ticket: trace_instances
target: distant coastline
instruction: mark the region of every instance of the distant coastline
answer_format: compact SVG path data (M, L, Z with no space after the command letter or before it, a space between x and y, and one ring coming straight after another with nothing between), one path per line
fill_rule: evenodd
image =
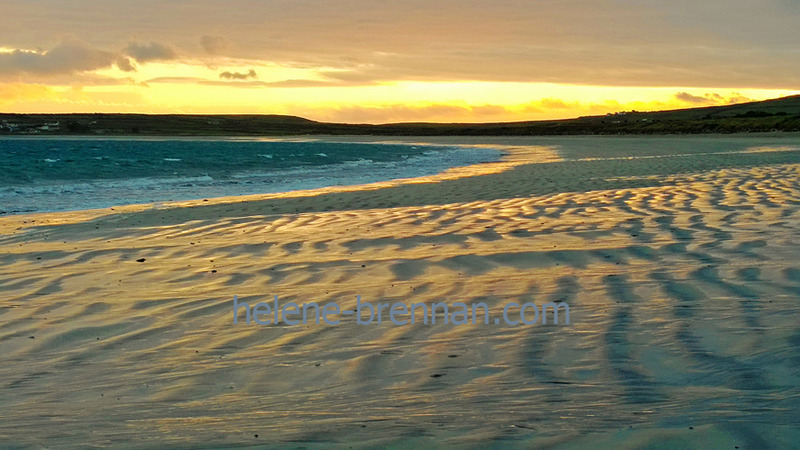
M171 115L86 113L66 114L12 114L0 113L0 136L28 135L175 136L296 136L319 135L434 136L540 136L563 135L643 135L778 132L800 132L800 95L778 99L722 106L651 112L631 111L561 120L490 123L418 123L356 124L319 122L293 116L271 115Z

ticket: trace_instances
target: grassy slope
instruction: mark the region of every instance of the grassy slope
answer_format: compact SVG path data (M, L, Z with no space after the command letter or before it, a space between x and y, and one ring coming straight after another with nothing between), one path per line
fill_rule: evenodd
M266 115L155 115L133 114L0 114L0 119L13 123L33 124L58 121L62 124L59 134L121 134L223 136L228 135L306 135L310 134L401 135L532 135L722 133L772 131L800 131L800 95L778 99L733 105L644 113L635 112L608 116L593 116L567 120L494 123L409 123L376 125L323 123L292 116Z

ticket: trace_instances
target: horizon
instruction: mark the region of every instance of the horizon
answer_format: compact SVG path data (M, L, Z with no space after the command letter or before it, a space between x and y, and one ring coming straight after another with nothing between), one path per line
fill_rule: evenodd
M511 0L491 5L478 1L397 2L379 5L357 0L332 5L317 1L303 2L237 0L233 2L104 2L85 0L64 5L53 0L43 0L29 5L0 0L7 22L0 35L0 112L62 114L66 113L288 115L321 122L378 124L418 122L481 123L557 120L634 110L645 112L727 105L796 95L800 62L790 56L799 51L800 32L789 26L800 14L799 7L777 0L754 6L742 0L735 5L717 0L695 5L682 1L664 5L654 1L594 0L579 5Z
M46 116L83 115L115 115L148 116L154 117L165 116L228 117L232 118L239 117L277 117L299 119L325 125L345 125L349 126L370 125L382 126L387 125L489 125L527 123L541 123L561 121L566 122L589 118L600 118L611 115L631 113L639 114L658 113L666 113L708 109L730 106L742 106L782 100L792 98L800 98L800 94L762 100L753 100L741 103L731 103L723 105L697 106L685 108L669 109L647 111L627 110L617 111L601 114L553 119L521 120L516 121L452 122L419 121L377 122L340 122L316 121L307 117L285 114L259 113L164 113L94 112L48 113L8 113L0 111L0 115Z

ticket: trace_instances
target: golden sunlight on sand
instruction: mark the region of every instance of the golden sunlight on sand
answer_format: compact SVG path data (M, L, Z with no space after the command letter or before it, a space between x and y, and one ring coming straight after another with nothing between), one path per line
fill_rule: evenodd
M613 448L622 438L631 446L695 442L724 448L765 439L778 446L796 442L798 367L800 271L800 152L797 138L753 152L716 152L597 158L562 153L556 140L551 147L508 138L493 140L508 151L506 162L447 173L430 179L285 194L1 218L0 285L5 301L0 311L0 378L10 383L2 391L0 437L33 447L57 438L64 446L81 442L135 447L161 445L252 446L263 442L317 446L347 443L366 445L453 445L508 440L516 445L589 445ZM572 310L569 326L409 325L359 325L345 319L339 326L232 324L233 295L244 301L336 302L352 310L358 296L367 301L486 302L495 312L510 302L567 302ZM727 426L757 409L771 425L759 421ZM716 425L694 426L700 417L718 419ZM489 138L469 140L474 146L492 143Z

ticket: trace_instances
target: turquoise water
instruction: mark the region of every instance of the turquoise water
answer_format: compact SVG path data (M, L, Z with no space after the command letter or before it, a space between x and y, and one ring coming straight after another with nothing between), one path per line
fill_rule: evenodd
M348 185L436 174L448 168L498 160L500 152L496 150L442 146L366 143L345 143L243 139L159 139L151 140L116 138L98 139L52 138L7 139L0 141L0 214L86 209L128 204L278 192L341 185Z

